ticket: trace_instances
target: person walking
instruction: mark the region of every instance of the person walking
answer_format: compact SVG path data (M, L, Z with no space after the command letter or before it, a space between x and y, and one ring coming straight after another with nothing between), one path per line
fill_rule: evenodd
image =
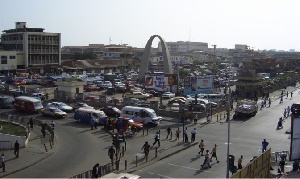
M154 137L155 140L152 147L154 147L154 146L158 141L158 147L160 147L160 136L159 132L156 132L155 139Z
M284 170L285 164L286 164L284 160L281 160L279 163L280 174L284 174L285 172L285 168Z
M270 143L266 141L266 140L265 138L262 142L262 153L266 151L267 147L269 144Z
M3 153L1 156L1 163L2 171L5 172L5 157Z
M242 165L243 155L241 155L241 156L238 160L238 169L242 169Z
M203 164L200 166L203 167L207 165L210 169L211 168L210 159L209 150L206 150L205 158Z
M97 129L96 121L93 117L90 121L91 129L92 131L94 128Z
M287 108L287 118L290 114L290 110L291 110L289 105Z
M171 128L169 125L168 128L166 128L166 131L167 131L167 136L166 139L168 139L169 136L170 135L170 140L172 140L172 134L171 133L172 133ZM170 134L171 134L171 135Z
M97 164L95 164L92 170L92 178L98 178L99 176L99 166L100 166L98 162Z
M184 142L188 142L188 133L187 126L184 131Z
M191 142L194 142L195 140L196 132L197 134L196 128L194 128L191 132Z
M54 131L55 127L55 122L53 121L51 121L50 125L53 131Z
M30 129L33 130L33 118L31 117L29 121Z
M147 158L149 154L150 148L151 146L147 143L149 142L145 142L145 143L142 148L141 150L145 149L144 150L145 158Z
M14 153L17 159L18 157L19 159L19 144L17 139L14 145Z
M287 90L286 94L286 98L288 98L288 94L289 94Z
M175 141L178 140L179 140L179 135L180 137L181 130L178 128L176 131L176 137Z
M113 161L114 156L116 152L116 151L113 146L111 146L108 151L108 155L111 160L112 163Z
M212 161L213 156L215 158L216 158L218 164L219 162L219 160L217 158L217 153L216 155L217 149L217 145L215 144L212 150L212 155L210 159Z
M44 138L46 134L46 125L47 124L43 123L41 125L41 131Z
M201 156L203 156L204 148L205 147L204 142L202 139L199 145L200 150L199 155L201 152Z
M291 99L293 96L293 92L291 92Z
M197 123L198 118L198 114L196 112L194 115L194 125L198 124Z
M271 105L271 99L269 97L269 108Z

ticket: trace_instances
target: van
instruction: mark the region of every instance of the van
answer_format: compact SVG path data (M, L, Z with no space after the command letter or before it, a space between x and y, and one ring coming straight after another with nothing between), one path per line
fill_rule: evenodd
M95 108L85 107L87 108L82 108L76 109L74 115L74 119L80 121L78 122L90 123L93 118L97 123L102 125L105 124L108 118L104 112L99 110L93 109Z
M218 103L219 102L225 98L225 95L223 94L199 94L200 97L209 101L212 102Z
M121 112L120 117L127 117L132 118L135 122L139 122L143 123L143 120L141 116L141 112L144 111L146 116L144 122L147 125L154 125L154 126L158 125L162 118L161 116L157 116L154 110L150 108L139 107L131 106L126 106L122 108Z
M33 113L38 113L43 107L41 100L32 97L24 96L18 96L20 97L16 97L15 100L14 104L15 108L21 111Z

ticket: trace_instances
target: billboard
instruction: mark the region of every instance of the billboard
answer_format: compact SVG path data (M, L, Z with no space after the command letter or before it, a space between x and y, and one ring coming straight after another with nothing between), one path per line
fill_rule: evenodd
M172 74L163 74L165 75L158 74L160 75L154 74L149 74L145 75L145 88L148 89L153 89L159 91L167 91L174 92L174 94L177 90L177 80L176 75Z
M184 83L184 94L186 95L193 94L197 94L204 93L208 94L213 92L213 76L192 76L194 77L189 77L185 78Z
M290 160L299 160L300 158L300 126L300 117L298 116L295 117L295 114L292 114L291 133L291 139L290 156Z

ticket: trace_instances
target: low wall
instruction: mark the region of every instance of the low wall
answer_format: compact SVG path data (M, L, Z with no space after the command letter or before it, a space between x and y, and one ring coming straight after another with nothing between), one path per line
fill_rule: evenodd
M27 147L29 139L30 133L28 133L28 137L26 138L27 133L26 131L26 127L20 124L19 124L12 122L11 123L15 124L24 128L24 136L18 136L6 134L0 133L0 143L3 143L0 146L0 150L14 149L14 144L18 139L19 147L22 148ZM4 120L2 120L0 121L6 122L8 122Z

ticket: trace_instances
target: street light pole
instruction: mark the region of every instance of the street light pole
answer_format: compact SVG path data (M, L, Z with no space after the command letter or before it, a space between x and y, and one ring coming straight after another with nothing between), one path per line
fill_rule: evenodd
M228 179L229 177L229 159L230 143L230 111L229 107L230 103L230 94L229 90L230 90L229 84L227 84L227 89L228 87L227 92L228 92L227 97L227 115L228 129L227 134L228 132L227 141L227 163L226 178Z

